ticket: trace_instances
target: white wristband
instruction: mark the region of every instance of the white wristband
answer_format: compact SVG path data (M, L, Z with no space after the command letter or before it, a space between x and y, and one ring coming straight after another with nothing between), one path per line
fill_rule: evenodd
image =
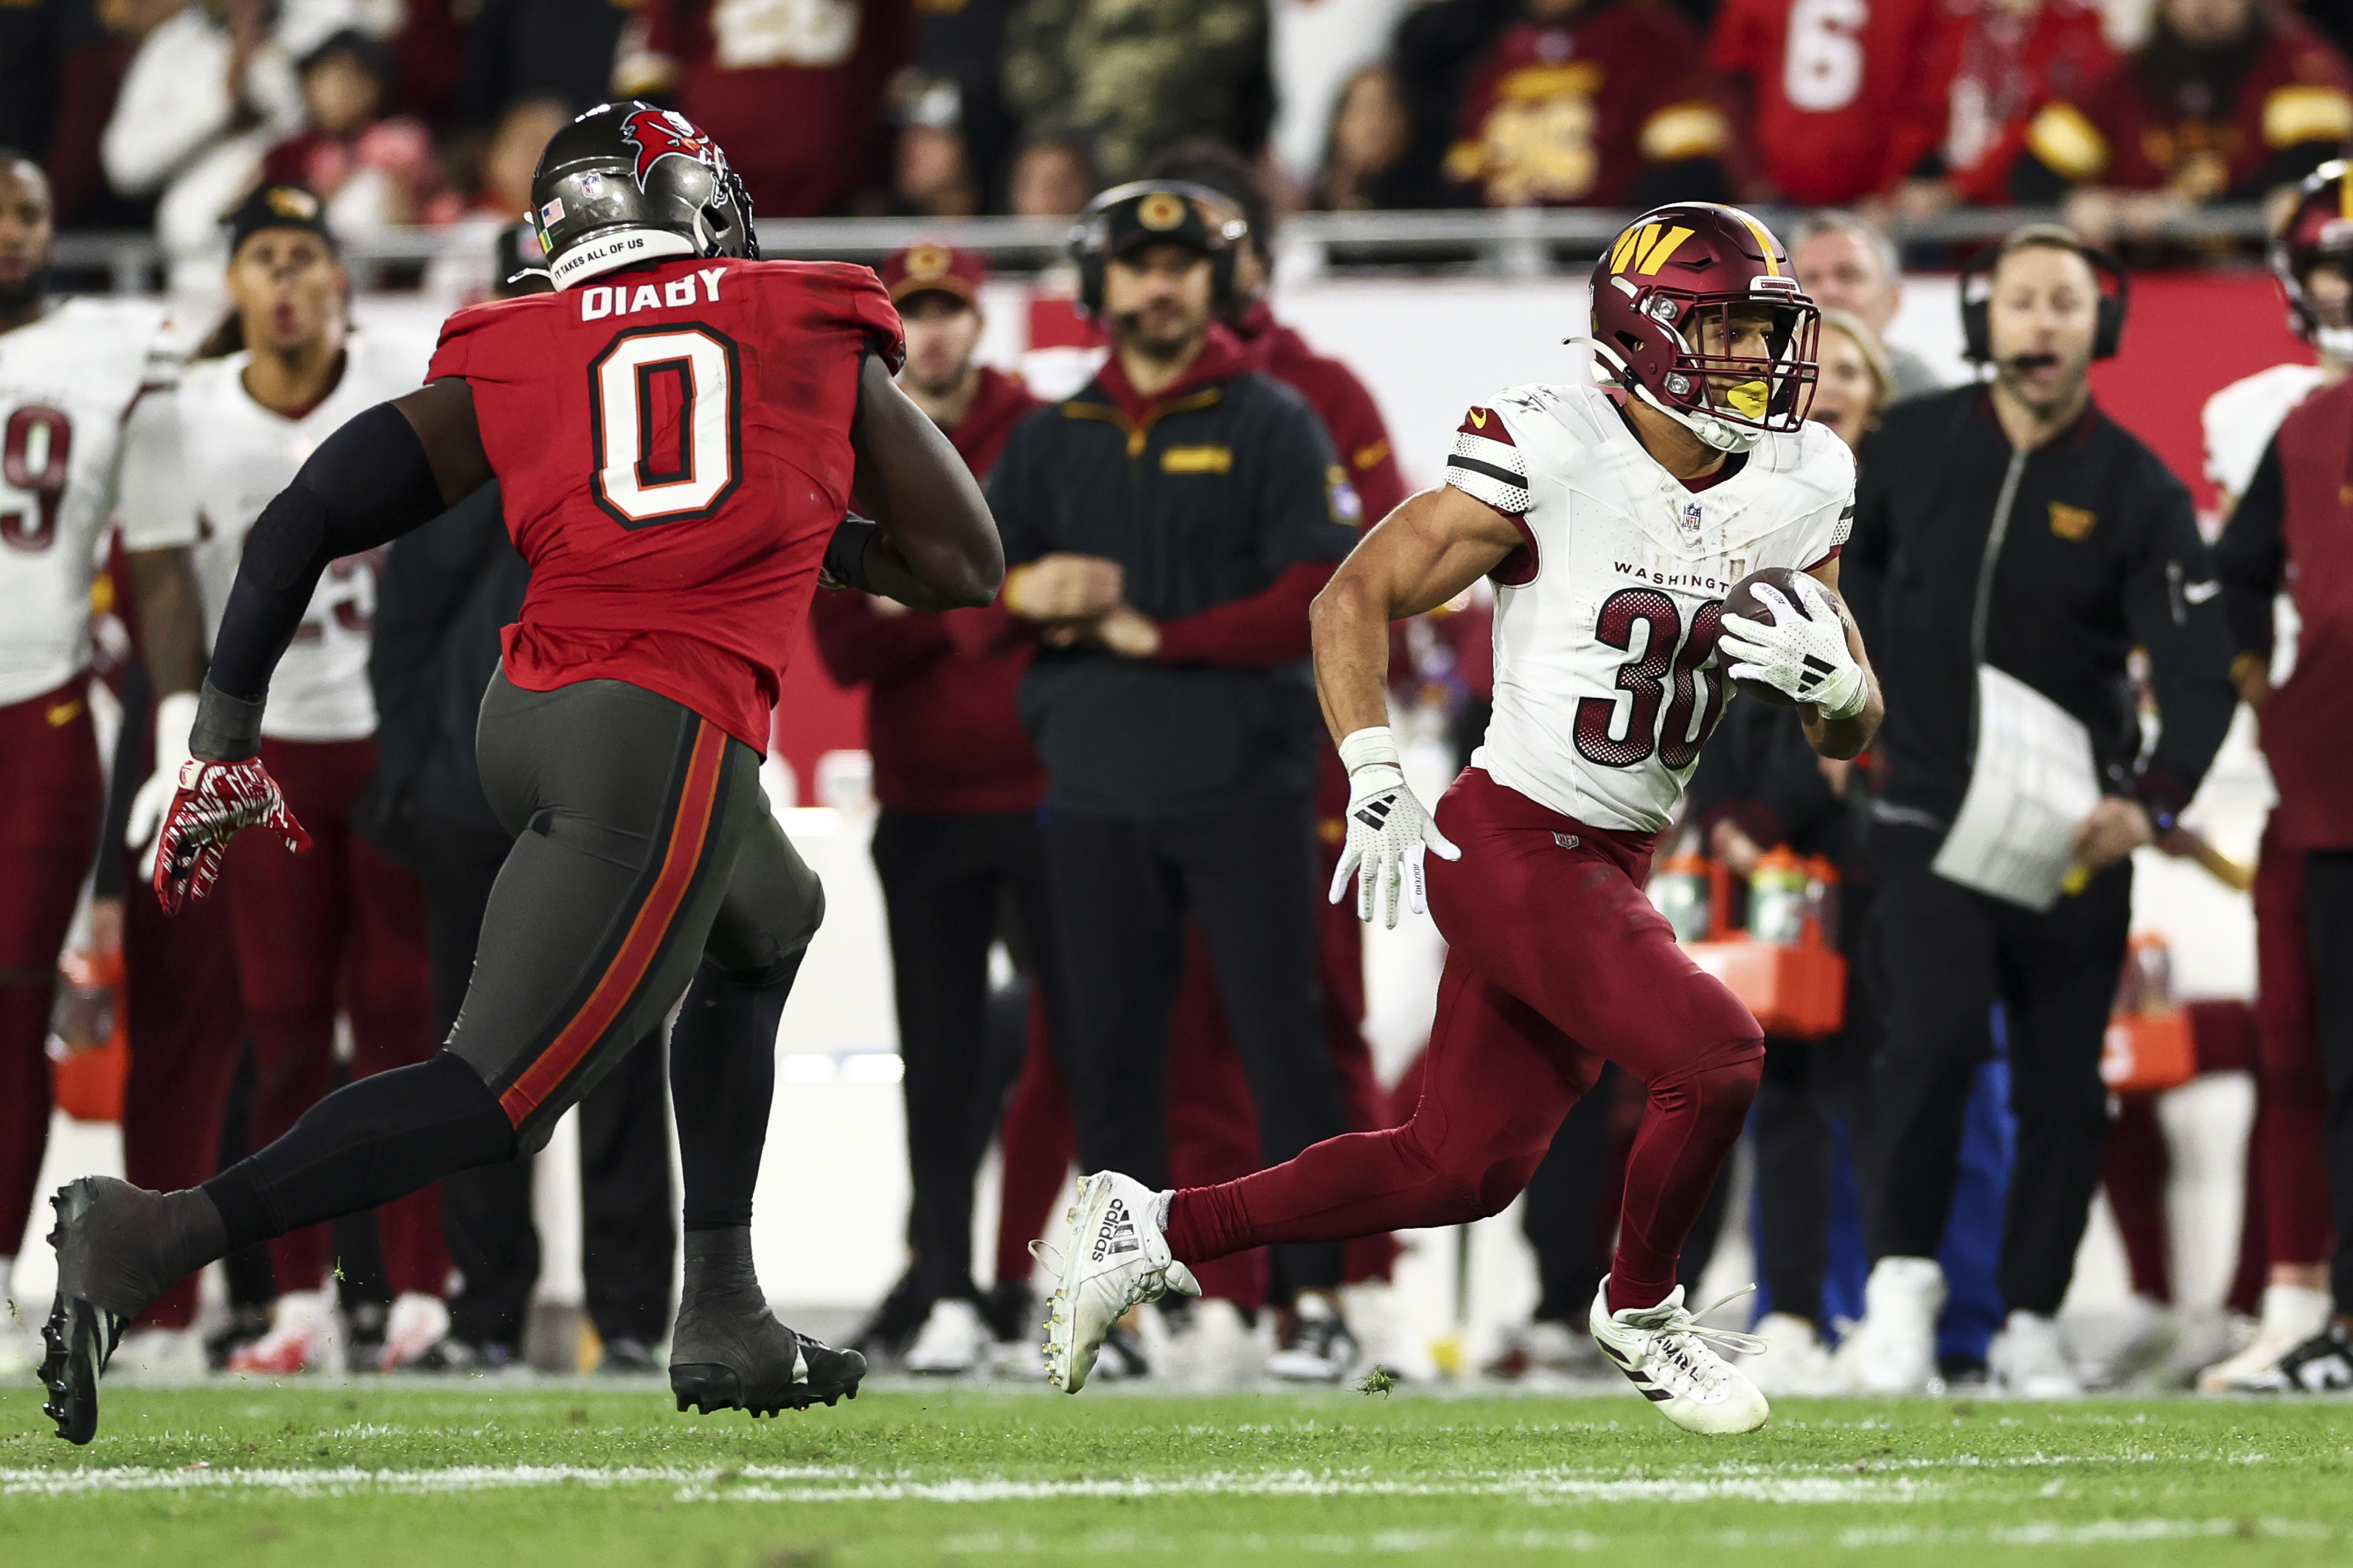
M1381 764L1401 768L1400 757L1389 727L1384 725L1363 728L1351 732L1338 744L1338 753L1345 770L1352 774L1363 767Z

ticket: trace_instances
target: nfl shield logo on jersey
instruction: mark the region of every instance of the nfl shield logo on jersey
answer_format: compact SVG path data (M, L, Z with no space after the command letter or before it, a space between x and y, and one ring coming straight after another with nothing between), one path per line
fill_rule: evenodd
M1684 500L1682 510L1680 521L1682 529L1687 539L1696 540L1702 531L1704 525L1704 514L1702 503L1695 499Z

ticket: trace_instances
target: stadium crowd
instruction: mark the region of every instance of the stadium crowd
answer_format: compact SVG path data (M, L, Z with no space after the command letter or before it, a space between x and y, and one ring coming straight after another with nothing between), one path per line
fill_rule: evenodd
M2271 689L2272 598L2315 587L2311 481L2353 343L2353 8L2163 0L1365 0L1338 60L1305 29L1312 5L1174 0L36 0L0 7L0 599L55 630L0 638L0 1295L23 1235L53 1100L47 1038L128 1048L120 1116L132 1180L184 1188L291 1126L339 1076L423 1061L448 1034L506 839L473 774L472 713L527 578L491 488L381 556L337 563L281 671L262 744L313 852L249 832L230 854L222 896L166 921L144 894L206 647L261 502L346 417L415 385L428 347L356 331L338 247L395 226L445 228L519 289L538 149L577 111L617 94L674 107L726 147L762 217L1074 216L1097 219L1076 258L1109 357L1057 406L976 359L987 266L940 244L892 255L880 271L908 336L902 385L987 487L1010 571L982 608L915 612L841 589L818 595L818 647L842 685L866 688L878 820L872 843L889 910L914 1203L906 1269L860 1343L923 1373L1031 1363L1030 1242L1077 1159L1198 1187L1411 1114L1419 1065L1385 1087L1366 1042L1363 931L1351 901L1324 904L1349 783L1305 679L1310 602L1406 493L1370 394L1276 317L1270 284L1282 215L1296 210L1734 201L1811 210L1788 243L1798 282L1824 309L1815 411L1865 476L1846 583L1884 668L1937 615L1966 630L1974 584L1975 658L2072 665L2109 796L2061 931L1936 882L1905 840L1946 826L1968 780L1932 748L1819 761L1782 710L1737 702L1652 896L1687 935L1752 933L1839 955L1836 1006L1822 1019L1771 1024L1755 1130L1767 1390L1900 1392L1979 1368L2021 1394L2059 1395L2120 1372L2073 1354L2051 1326L2103 1173L2144 1296L2168 1289L2146 1107L2113 1109L2097 1068L2125 950L2130 852L2195 852L2179 823L2236 700L2297 721L2265 731L2284 781L2256 889L2264 995L2253 1013L2191 1009L2200 1058L2254 1068L2262 1088L2237 1315L2184 1338L2170 1363L2213 1391L2353 1379L2352 829L2294 791L2327 793L2327 663L2344 605L2303 597L2305 663ZM201 1335L193 1281L150 1308L125 1355L165 1370L500 1367L519 1355L537 1263L528 1160L230 1258L229 1310ZM2182 486L2081 400L2123 278L2085 247L2149 245L2184 210L2263 201L2284 288L2320 362L2210 411L2214 475L2247 514L2218 548L2221 602ZM1339 1382L1374 1361L1393 1239L1277 1247L1199 1269L1205 1294L1115 1335L1098 1374ZM1889 219L1959 205L2063 206L2072 231L2036 230L1978 261L1988 291L2051 268L2052 320L1989 324L1977 294L1973 355L1992 365L2042 355L2074 368L2048 428L1989 414L1985 393L1952 387L1887 334L1902 285ZM583 1104L587 1292L603 1366L649 1373L677 1303L659 1034ZM149 364L159 310L96 305L85 330L127 367L83 409L17 404L58 229L152 226L174 259L226 268L220 326L185 365ZM1499 1376L1592 1364L1583 1329L1642 1110L1641 1087L1606 1074L1562 1126L1527 1188L1543 1298ZM1489 596L1399 625L1391 655L1400 706L1439 699L1467 763L1493 710ZM1936 511L1902 493L1918 449L1968 438L1987 454L1970 486L2011 462L1935 614L1873 620L1912 593ZM1999 1005L2015 1071L2021 1184L2007 1213L1951 1194L1972 1075ZM1939 1358L1948 1229L2007 1237L1989 1332ZM1837 1150L1852 1144L1873 1269L1850 1331L1825 1299ZM2101 514L2147 530L2057 605L1994 569L2038 547L2066 558ZM1983 973L1927 974L1894 932L1972 922ZM976 1173L993 1140L1004 1156L998 1247L984 1289L970 1251ZM1177 560L1128 558L1122 508L1181 518ZM1721 1222L1729 1178L1694 1230L1683 1277L1695 1280ZM2006 546L2021 482L2038 527Z
M43 164L63 228L153 227L174 253L210 249L226 212L259 179L298 182L322 195L340 232L509 220L522 208L535 151L568 115L617 94L674 105L731 149L761 216L1070 214L1176 142L1204 137L1258 162L1278 206L1339 209L1548 205L1642 207L1682 197L1925 214L1956 205L2070 204L2072 222L2093 238L2146 234L2200 203L2252 199L2302 176L2353 128L2345 57L2353 9L2321 0L2298 11L2253 0L1195 0L1147 6L1065 0L29 0L0 9L0 140Z

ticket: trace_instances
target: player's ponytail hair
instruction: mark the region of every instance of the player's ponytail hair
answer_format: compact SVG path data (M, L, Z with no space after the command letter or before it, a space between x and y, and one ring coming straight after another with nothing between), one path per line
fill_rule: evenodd
M240 351L247 346L241 314L232 307L193 352L190 357L193 361L224 357Z

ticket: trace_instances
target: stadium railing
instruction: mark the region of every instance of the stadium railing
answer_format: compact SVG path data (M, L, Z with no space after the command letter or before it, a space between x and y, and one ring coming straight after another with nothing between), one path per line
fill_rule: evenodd
M1308 277L1346 268L1430 269L1506 277L1537 277L1580 269L1635 214L1608 209L1526 208L1298 214L1285 220L1279 234L1280 267L1286 277ZM872 261L919 239L944 240L980 251L1008 270L1034 270L1059 259L1070 227L1064 219L986 217L955 220L921 218L770 219L757 225L765 255ZM70 272L108 279L115 292L145 292L160 276L164 253L153 237L138 233L90 232L60 236L58 265ZM1957 208L1930 218L1891 222L1890 234L1915 259L1932 263L1936 251L1990 241L2023 223L2063 219L2057 208ZM479 244L478 229L460 243L448 230L393 229L350 239L345 250L362 288L392 285L445 255L455 243ZM2228 247L2263 240L2267 232L2262 207L2250 204L2198 207L2176 218L2157 237L2177 245ZM1778 228L1803 216L1793 209L1759 208L1759 215Z

